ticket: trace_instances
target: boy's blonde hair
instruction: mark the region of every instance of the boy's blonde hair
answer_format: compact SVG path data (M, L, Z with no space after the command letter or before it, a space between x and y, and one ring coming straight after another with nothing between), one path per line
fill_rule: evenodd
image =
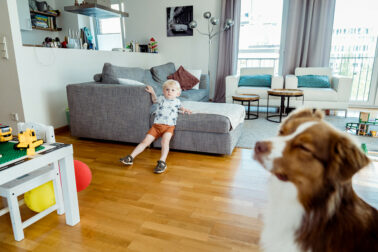
M167 87L168 86L174 86L180 91L181 91L181 87L178 81L170 79L164 82L162 88L163 86L163 89Z

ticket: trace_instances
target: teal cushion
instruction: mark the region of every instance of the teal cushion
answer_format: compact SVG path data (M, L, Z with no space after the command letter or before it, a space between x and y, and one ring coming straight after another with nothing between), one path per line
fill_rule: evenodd
M238 85L239 87L244 86L264 87L271 87L271 80L272 76L270 75L245 75L240 77Z
M298 87L321 88L330 88L330 84L328 76L318 75L304 75L302 76L297 76L298 80Z

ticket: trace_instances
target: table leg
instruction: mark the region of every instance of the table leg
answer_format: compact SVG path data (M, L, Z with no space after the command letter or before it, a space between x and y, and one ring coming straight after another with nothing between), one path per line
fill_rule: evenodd
M266 109L267 116L267 120L269 120L269 115L268 117L269 113L269 95L268 93L267 102L267 111Z
M246 118L250 119L250 101L248 101L248 117Z
M287 116L289 114L289 110L290 110L289 106L290 96L288 96L287 105L285 111Z
M284 104L285 97L283 96L281 96L281 101L280 112L279 119L280 117L279 123L281 123L282 119L283 110L285 109Z
M8 201L9 212L10 214L12 225L14 236L14 237L16 241L20 241L24 239L24 235L19 207L17 196L12 195L8 195L7 199Z
M58 206L57 213L60 215L64 214L64 207L62 190L60 178L60 171L57 160L53 164L54 168L56 172L57 179L54 179L53 181L54 191L56 203Z
M259 101L258 99L257 112L257 119L259 116Z
M79 208L78 204L77 191L76 186L75 173L73 159L72 155L69 155L59 161L59 165L61 174L61 180L62 184L63 196L64 205L66 216L66 224L73 226L80 222Z

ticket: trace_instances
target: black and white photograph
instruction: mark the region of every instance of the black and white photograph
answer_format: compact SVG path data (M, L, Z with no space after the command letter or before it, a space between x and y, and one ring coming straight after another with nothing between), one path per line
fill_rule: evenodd
M189 23L193 20L193 6L180 6L176 7L168 7L167 10L167 35L168 37L177 36L193 36L193 31L194 30L189 27Z

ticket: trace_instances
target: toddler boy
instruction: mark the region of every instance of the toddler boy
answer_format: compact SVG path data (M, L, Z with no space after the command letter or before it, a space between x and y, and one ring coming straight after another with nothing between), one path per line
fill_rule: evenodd
M158 103L158 107L155 113L154 123L141 143L134 149L130 155L120 159L123 164L132 165L135 157L139 154L156 139L162 137L161 143L162 144L160 161L159 159L153 173L162 174L167 168L166 160L169 150L169 144L173 135L179 111L183 113L191 114L191 111L182 107L180 100L176 97L179 97L181 93L181 88L179 83L174 80L167 80L163 85L163 96L157 97L152 87L147 85L146 91L151 94L152 103Z

